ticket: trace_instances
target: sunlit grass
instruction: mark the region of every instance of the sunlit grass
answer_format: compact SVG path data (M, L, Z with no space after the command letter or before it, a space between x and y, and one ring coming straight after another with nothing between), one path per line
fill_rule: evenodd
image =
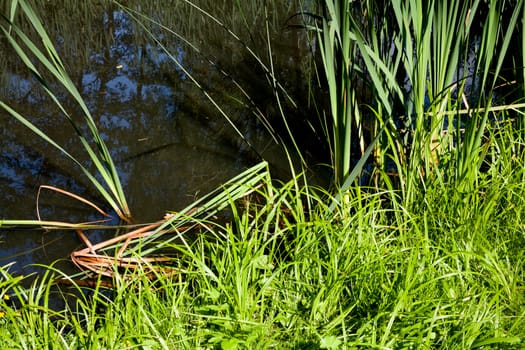
M168 277L160 273L153 280L139 270L117 273L113 279L113 287L83 288L80 298L68 309L52 311L46 303L56 271L42 277L29 289L20 289L19 281L5 273L1 284L3 293L19 300L16 307L3 300L0 342L3 347L13 343L13 338L29 339L36 348L51 342L61 348L113 346L149 346L155 348L234 348L355 347L473 348L487 345L512 348L523 341L521 331L525 325L523 227L525 202L517 195L523 191L523 169L511 177L500 163L480 186L467 194L450 187L432 187L421 199L421 207L412 212L400 208L385 208L385 200L399 200L396 194L388 191L373 193L357 187L350 187L348 199L332 211L326 203L326 193L319 189L302 187L294 181L274 186L269 179L258 186L250 196L231 203L232 221L222 225L212 223L193 240L184 245L172 245L179 255L175 267L180 273Z

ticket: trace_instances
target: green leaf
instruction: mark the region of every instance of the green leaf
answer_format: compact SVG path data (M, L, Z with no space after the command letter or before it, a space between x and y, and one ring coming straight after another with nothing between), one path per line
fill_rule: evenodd
M338 349L342 343L340 339L335 336L328 336L326 337L322 337L320 343L320 348L323 349Z
M240 342L238 339L234 338L229 338L231 339L223 340L221 343L221 348L224 350L234 350L239 349Z
M274 267L268 255L260 255L251 261L255 268L259 269L268 270L272 270Z

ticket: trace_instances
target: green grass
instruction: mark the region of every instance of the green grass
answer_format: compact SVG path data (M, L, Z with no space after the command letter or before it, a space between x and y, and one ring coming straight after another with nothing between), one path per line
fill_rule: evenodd
M327 193L319 189L300 186L296 180L274 186L267 177L250 197L231 203L233 220L225 225L214 224L186 245L175 245L179 255L177 266L181 273L171 277L160 276L152 281L139 272L119 275L111 292L101 287L84 290L70 309L51 311L47 304L55 271L41 277L31 288L22 289L17 279L4 273L2 291L18 302L2 301L5 313L1 319L0 346L18 348L23 340L28 347L43 348L50 344L57 348L221 348L225 349L278 348L444 348L517 348L522 344L525 324L524 243L525 213L523 168L515 168L524 159L522 154L513 163L496 162L481 182L467 194L451 186L433 186L420 197L420 207L403 208L397 193L389 191L377 192L358 187L350 188L345 202L332 211L326 203Z

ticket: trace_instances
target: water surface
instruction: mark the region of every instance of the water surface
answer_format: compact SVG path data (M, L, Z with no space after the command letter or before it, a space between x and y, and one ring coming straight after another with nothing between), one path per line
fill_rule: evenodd
M165 20L169 11L187 11L187 17L172 16L172 23L163 23L185 34L199 49L191 49L179 38L157 28L151 36L137 26L126 12L118 7L95 2L75 8L64 6L61 11L70 15L56 17L56 4L47 4L40 11L75 83L81 92L116 163L135 222L149 222L159 220L167 210L179 210L263 158L269 160L277 176L287 173L288 161L281 148L268 133L258 115L271 119L278 115L276 100L267 75L244 46L247 42L264 55L265 32L247 32L245 18L236 23L234 15L228 22L231 28L241 30L242 44L221 27L191 27L194 20L206 21L191 8L179 9L179 2L152 2L149 17ZM41 185L55 186L84 197L109 211L103 200L74 163L4 112L0 110L0 219L37 219L82 222L102 219L100 215L86 205L49 190L38 190ZM42 90L39 84L17 60L12 49L2 40L3 73L1 80L0 98L29 119L53 138L90 169L92 165L71 127ZM50 232L4 229L1 233L0 264L16 262L15 271L34 263L48 263L68 256L74 250L82 246L72 231L56 231ZM286 30L285 21L297 8L284 1L273 9L271 32L276 73L283 77L283 85L291 95L303 96L305 87L302 68L308 50L300 31ZM51 81L51 86L74 115L81 115L78 106ZM241 138L202 91L215 100L240 131ZM262 9L254 10L253 23L263 23ZM92 232L89 238L96 242L107 236L100 232ZM295 109L282 95L284 109ZM188 75L195 76L201 86L197 87ZM153 38L159 39L167 49L166 53ZM184 69L173 62L172 57L183 65Z

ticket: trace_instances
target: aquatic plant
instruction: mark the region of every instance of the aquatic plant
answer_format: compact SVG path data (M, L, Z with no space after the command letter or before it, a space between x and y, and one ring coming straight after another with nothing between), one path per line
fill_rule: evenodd
M10 12L2 15L2 25L0 29L17 54L20 59L32 73L69 123L96 168L97 172L102 178L102 182L96 179L96 175L90 172L87 167L74 157L71 153L56 142L27 118L10 107L7 103L0 101L0 106L26 126L33 132L74 162L121 219L128 221L132 218L115 164L107 147L86 104L75 85L70 78L56 50L53 42L48 35L38 16L25 0L11 2ZM88 128L90 135L84 135L79 123L58 97L58 92L54 90L50 82L51 78L61 85L80 107L82 114L82 120ZM33 40L12 21L19 12L24 15L38 36L38 41Z
M332 129L325 137L331 146L332 154L332 165L334 169L334 182L340 187L350 174L352 163L353 153L352 148L354 140L352 136L357 133L362 149L364 144L362 119L356 95L359 88L356 74L359 70L357 56L358 52L356 42L352 40L351 23L353 3L347 1L325 1L320 4L322 11L321 20L322 24L318 29L318 36L323 66L322 72L326 80L330 105L329 110L322 118L329 118L325 125L330 125Z
M408 204L413 201L422 185L436 177L453 176L460 186L469 186L476 181L484 155L482 145L492 121L513 117L507 111L523 108L522 100L498 101L499 106L493 108L497 88L507 83L500 74L504 68L509 81L520 81L523 70L523 46L515 51L508 50L511 40L517 41L524 37L519 25L523 18L523 1L513 1L511 5L503 1L463 1L393 2L371 1L366 3L328 0L321 3L320 25L316 28L323 61L323 69L329 93L330 108L325 117L332 130L326 137L332 145L336 182L343 183L351 168L353 153L350 144L359 142L362 153L364 139L375 139L383 126L387 128L374 152L373 164L378 171L370 175L392 189L398 183ZM440 164L449 159L448 169L456 169L454 174L443 174ZM357 96L356 90L367 90L369 95ZM513 66L503 67L504 62L515 62ZM509 70L516 73L512 78L508 78ZM363 131L363 124L368 125L368 131ZM357 141L352 141L352 135L357 135Z

